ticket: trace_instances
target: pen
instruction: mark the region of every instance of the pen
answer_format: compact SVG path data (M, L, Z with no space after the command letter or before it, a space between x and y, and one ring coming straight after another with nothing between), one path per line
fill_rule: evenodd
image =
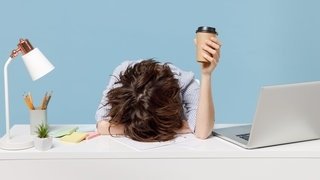
M31 92L28 92L28 96L32 105L33 105L33 101L32 97Z
M31 100L30 99L29 95L27 94L28 95L24 95L24 100L27 106L31 111L32 109L33 111L34 107Z
M32 92L29 92L27 98L28 96L29 102L30 106L31 104L31 109L34 110L35 108L35 107L33 103L33 99L31 93Z
M48 104L51 98L51 96L50 94L47 98L46 104L45 105L45 109L47 109Z
M25 92L23 96L25 103L30 110L40 109L41 110L46 110L49 102L51 98L52 94L52 90L50 93L46 92L39 107L35 108L34 104L33 103L32 97L30 92L26 93Z
M47 96L48 92L46 92L44 96L42 101L41 108L43 110L45 110L46 106Z
M49 95L46 96L46 101L44 109L47 109L47 107L52 95L52 90Z

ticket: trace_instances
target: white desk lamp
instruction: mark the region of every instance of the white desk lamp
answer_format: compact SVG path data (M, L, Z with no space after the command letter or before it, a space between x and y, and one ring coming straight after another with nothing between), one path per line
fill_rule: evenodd
M33 48L29 41L26 39L20 39L17 49L13 50L9 58L6 62L4 66L4 82L5 104L5 109L6 129L6 133L0 140L0 149L13 150L25 149L33 147L33 142L31 134L20 135L14 134L13 136L10 132L9 104L8 83L8 77L7 72L8 66L13 59L21 52L22 54L22 58L31 77L33 81L37 80L48 73L54 69L54 67L48 60L39 50L38 48Z

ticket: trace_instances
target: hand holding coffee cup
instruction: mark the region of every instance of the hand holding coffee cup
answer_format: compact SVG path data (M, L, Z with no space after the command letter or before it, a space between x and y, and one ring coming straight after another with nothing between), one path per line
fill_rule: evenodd
M203 62L201 63L210 62L213 60L218 61L220 53L220 48L221 44L218 39L217 37L218 33L217 33L215 28L206 26L202 26L198 28L196 32L196 37L195 41L196 45L196 58L198 62Z

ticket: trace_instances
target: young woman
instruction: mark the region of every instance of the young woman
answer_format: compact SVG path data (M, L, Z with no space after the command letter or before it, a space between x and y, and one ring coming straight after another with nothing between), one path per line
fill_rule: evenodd
M198 138L205 139L211 134L214 124L214 107L211 86L212 73L219 62L221 42L214 36L212 39L206 41L206 44L202 46L203 52L203 57L208 61L205 63L199 63L201 68L201 83L196 81L192 72L184 71L171 64L166 63L162 64L152 59L136 61L126 61L117 67L114 71L106 88L103 93L102 99L99 105L96 113L97 129L100 134L123 135L138 141L164 141L173 139L178 133L194 133Z

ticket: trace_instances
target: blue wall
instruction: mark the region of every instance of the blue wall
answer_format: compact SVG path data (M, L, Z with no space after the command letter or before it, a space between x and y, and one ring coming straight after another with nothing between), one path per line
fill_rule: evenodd
M95 123L94 115L102 93L113 68L123 60L153 57L162 61L170 61L184 69L194 71L199 77L199 66L195 61L193 40L196 27L202 25L216 26L223 45L221 61L214 75L214 89L217 123L229 123L250 122L254 112L259 89L263 85L319 80L320 55L319 51L320 13L320 1L286 0L241 0L218 1L214 0L182 1L172 1L168 0L156 1L141 0L131 1L117 0L67 1L57 0L53 1L19 0L11 1L7 0L0 3L0 61L3 66L11 50L15 48L19 38L29 38L33 45L39 47L56 67L54 72L36 82L32 82L25 69L20 56L9 66L11 114L12 124L29 123L28 111L22 100L22 93L31 91L36 102L40 102L45 90L53 90L54 94L50 103L48 114L50 123ZM1 74L0 103L0 134L4 134L4 114L3 79Z

